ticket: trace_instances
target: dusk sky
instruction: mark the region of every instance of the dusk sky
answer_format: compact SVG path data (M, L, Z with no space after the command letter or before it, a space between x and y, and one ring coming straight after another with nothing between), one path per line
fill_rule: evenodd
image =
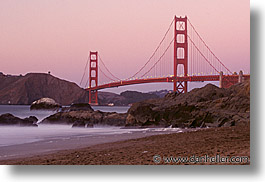
M63 79L79 83L83 73L86 60L90 50L98 51L108 68L116 75L121 78L126 78L132 75L146 62L162 38L174 16L188 16L197 30L212 50L231 71L243 70L245 74L250 72L250 9L249 0L136 0L132 1L126 0L31 0L9 0L0 2L0 72L7 74L25 74L29 72L46 72L51 71L51 74ZM139 90L144 91L165 89L172 89L172 84L152 85L132 86L116 89L109 89L105 91Z

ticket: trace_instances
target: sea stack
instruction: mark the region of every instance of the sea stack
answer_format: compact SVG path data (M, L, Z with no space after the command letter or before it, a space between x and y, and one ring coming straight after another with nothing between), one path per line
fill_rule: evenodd
M30 107L31 110L55 110L61 108L61 105L55 102L56 101L50 98L42 98L38 100L33 102Z

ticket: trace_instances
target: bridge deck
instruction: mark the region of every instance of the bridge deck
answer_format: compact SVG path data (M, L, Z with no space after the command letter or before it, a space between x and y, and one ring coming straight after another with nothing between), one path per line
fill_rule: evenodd
M219 81L219 75L211 75L207 76L192 76L176 77L171 77L153 78L140 79L130 80L125 80L121 81L113 82L106 84L100 85L96 87L87 88L86 90L88 91L91 90L99 90L107 88L119 87L122 86L138 84L149 83L168 82L172 82L176 81L180 82L184 81L193 82L215 81ZM239 76L237 75L225 75L223 76L224 80L226 78L230 80L237 80ZM244 75L242 76L246 79L250 79L250 75Z

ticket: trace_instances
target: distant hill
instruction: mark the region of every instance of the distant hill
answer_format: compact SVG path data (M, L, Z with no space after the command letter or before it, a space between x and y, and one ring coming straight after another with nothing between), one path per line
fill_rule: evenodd
M81 88L75 83L60 79L53 76L49 74L43 73L29 73L24 76L20 75L21 76L6 75L0 72L0 104L16 104L27 105L32 103L32 102L44 97L48 97L54 99L58 103L62 105L69 105L73 103L88 102L88 92ZM149 99L160 98L169 92L166 90L161 90L147 93L143 93L135 91L126 91L119 94L109 92L105 92L99 91L98 95L99 105L108 105L110 102L117 106L126 106L133 103L138 102Z
M5 75L2 73L0 73L0 104L30 104L34 101L44 97L48 97L53 99L57 102L63 105L68 105L72 103L83 102L88 102L88 96L87 92L76 84L68 81L57 78L49 74L41 73L29 73L24 76L17 76Z
M171 91L164 89L166 90L152 91L147 93L152 94L159 96L157 97L162 98L167 94L172 92L172 89Z
M98 97L100 105L106 105L110 103L113 103L114 105L121 106L126 106L133 103L138 102L149 99L159 98L157 95L148 93L143 93L135 91L126 91L119 94L118 94L107 92L99 92Z

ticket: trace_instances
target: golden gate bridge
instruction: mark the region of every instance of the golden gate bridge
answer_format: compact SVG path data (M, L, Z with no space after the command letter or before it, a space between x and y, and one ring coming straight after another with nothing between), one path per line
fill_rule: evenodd
M249 79L251 75L244 75L241 70L238 75L227 68L213 52L206 43L197 31L187 16L183 17L179 17L175 16L164 35L162 39L150 57L142 67L129 78L121 79L114 75L107 67L98 52L90 52L80 84L84 81L85 74L89 68L89 75L85 85L86 89L89 93L89 103L93 105L98 105L98 90L129 85L160 82L169 82L173 83L173 91L180 93L184 93L188 91L188 82L219 81L219 86L221 87L227 88L236 83L241 82L245 79Z

